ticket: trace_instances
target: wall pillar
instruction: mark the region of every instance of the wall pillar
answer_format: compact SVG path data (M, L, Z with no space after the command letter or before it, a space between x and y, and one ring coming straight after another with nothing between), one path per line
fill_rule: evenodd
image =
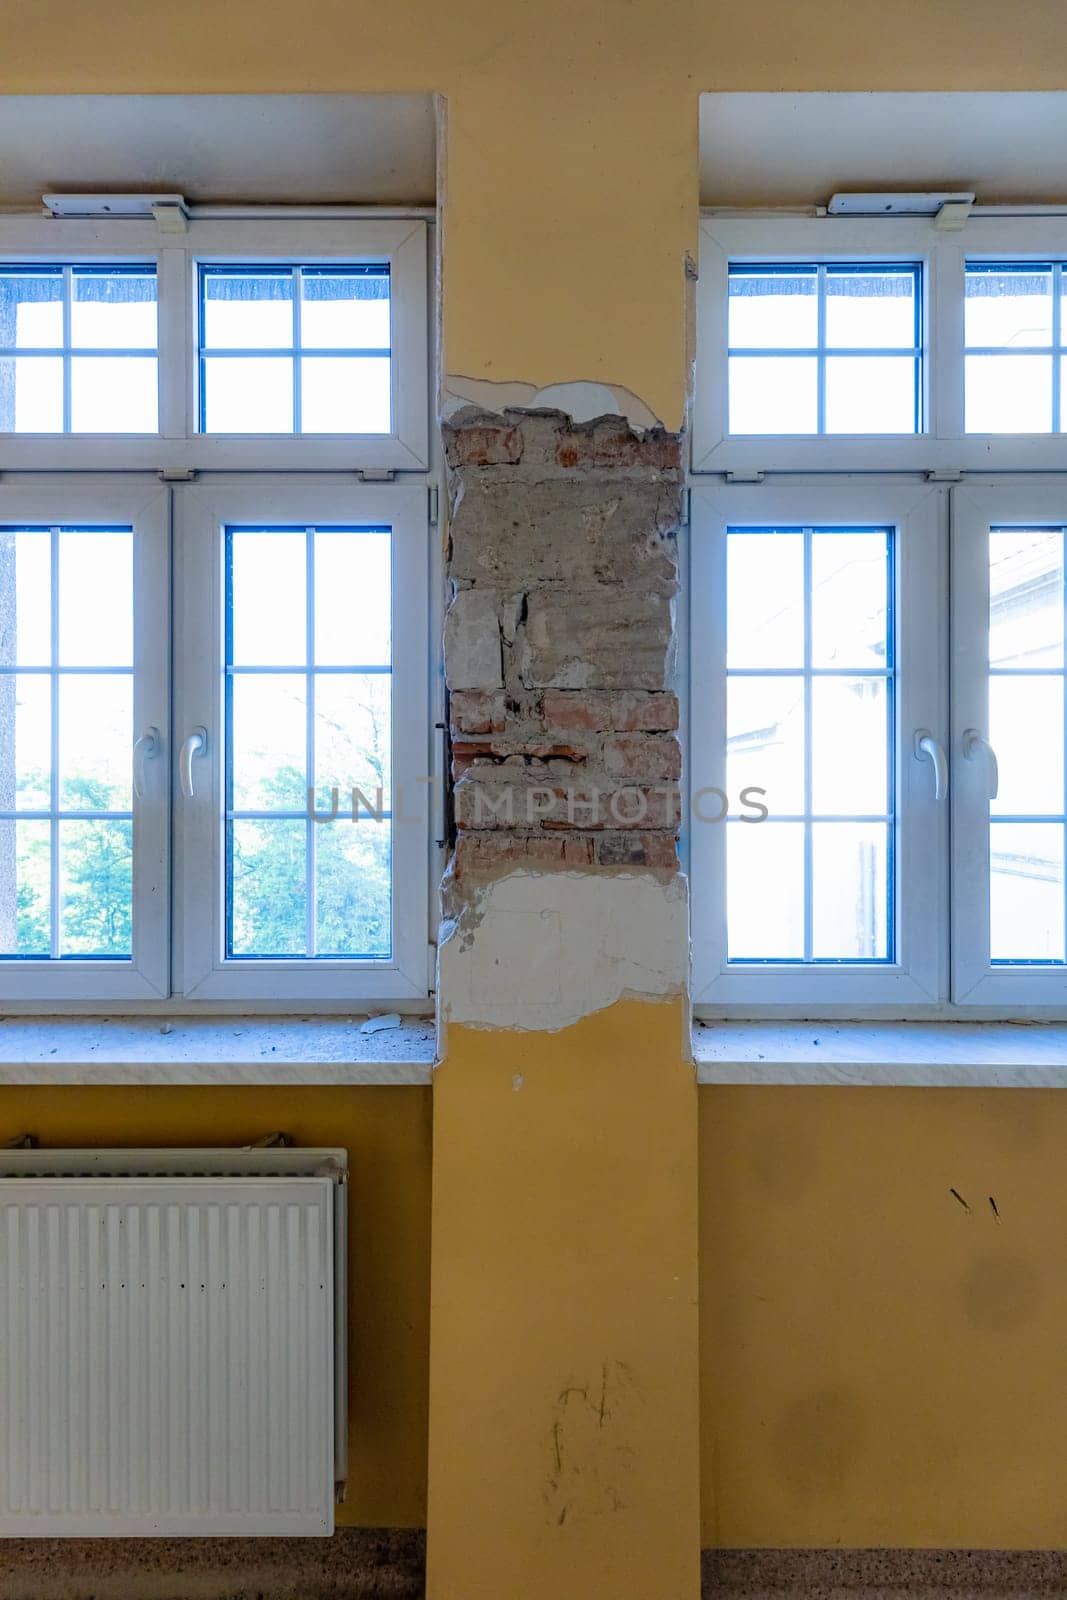
M444 428L450 478L449 606L445 637L457 839L445 887L439 982L442 1060L435 1078L428 1597L445 1600L692 1600L699 1592L696 1089L687 1045L687 887L677 868L680 756L672 676L682 442L657 428L639 436L619 417L576 427L560 412L463 413Z

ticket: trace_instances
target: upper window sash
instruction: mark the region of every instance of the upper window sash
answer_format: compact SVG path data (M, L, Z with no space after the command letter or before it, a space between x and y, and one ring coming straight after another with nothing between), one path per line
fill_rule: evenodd
M146 469L178 473L199 470L351 470L363 468L424 471L429 467L429 392L428 227L423 221L358 219L268 220L197 219L181 234L162 233L154 222L116 219L97 221L0 217L0 261L32 264L149 265L156 269L159 300L159 434L8 434L0 436L0 471L75 469ZM277 263L313 268L346 265L388 267L391 297L389 427L386 432L243 434L201 432L199 365L199 304L201 267L268 266Z
M967 433L965 414L965 292L967 263L1067 262L1067 218L972 217L959 232L943 232L931 219L753 216L709 216L702 219L697 297L697 354L692 463L693 472L747 475L764 471L901 470L924 471L1062 469L1067 459L1067 438L1053 433ZM728 430L728 277L730 264L857 263L861 262L918 264L923 279L922 432L908 435L858 435L824 434L731 436Z

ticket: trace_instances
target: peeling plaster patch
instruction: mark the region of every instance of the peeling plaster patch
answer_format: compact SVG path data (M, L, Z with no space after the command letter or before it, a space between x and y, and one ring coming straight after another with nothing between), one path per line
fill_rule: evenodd
M485 410L501 413L510 408L533 409L548 407L568 412L573 423L587 422L606 414L623 416L636 431L662 427L662 423L644 402L625 387L583 380L568 381L539 388L533 384L520 381L497 381L450 374L444 379L440 400L440 416L446 420L471 404Z
M438 992L442 999L441 1020L470 1026L531 1031L558 1031L625 998L664 998L685 993L689 964L687 882L680 874L541 872L520 871L482 884L467 883L456 914L442 925L438 967Z

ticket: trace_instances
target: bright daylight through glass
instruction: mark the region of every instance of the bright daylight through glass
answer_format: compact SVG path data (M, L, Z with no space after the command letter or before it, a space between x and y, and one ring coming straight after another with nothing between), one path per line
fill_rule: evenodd
M201 268L200 357L201 429L209 433L252 434L298 434L389 433L391 426L390 276L387 266L259 267L207 266Z
M729 273L728 337L729 427L730 434L907 434L921 429L921 269L916 265L730 264Z
M256 528L227 530L227 954L232 957L387 958L391 952L391 533L381 528ZM334 820L314 821L307 810L312 793L320 817L332 817L337 790Z
M130 958L132 951L132 823L131 758L133 698L133 555L131 530L120 528L0 528L0 958Z
M966 270L965 327L965 396L966 428L969 433L1015 433L1038 434L1063 431L1064 419L1061 395L1064 360L1062 331L1063 265L1044 263L970 263Z
M764 790L770 817L759 824L732 817L727 821L728 952L730 961L789 962L885 962L893 960L893 713L892 532L885 528L744 528L727 530L727 791L735 795L751 784Z
M991 956L994 962L1063 963L1067 954L1065 947L1065 717L1064 627L1065 609L1065 532L1063 528L996 528L990 532L990 667L989 700L990 741L999 763L999 792L991 804L990 833L991 879Z
M0 266L0 433L146 434L158 430L157 319L157 287L155 266Z

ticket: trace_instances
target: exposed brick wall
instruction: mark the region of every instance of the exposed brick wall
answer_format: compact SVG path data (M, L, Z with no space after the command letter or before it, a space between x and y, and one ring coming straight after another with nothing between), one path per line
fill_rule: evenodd
M674 601L677 590L677 536L682 510L681 439L659 430L638 435L618 416L579 426L555 411L510 411L498 416L467 409L444 425L450 496L449 603L445 624L445 671L449 694L457 876L522 860L538 865L676 868L681 763L677 699L670 686L674 667Z

